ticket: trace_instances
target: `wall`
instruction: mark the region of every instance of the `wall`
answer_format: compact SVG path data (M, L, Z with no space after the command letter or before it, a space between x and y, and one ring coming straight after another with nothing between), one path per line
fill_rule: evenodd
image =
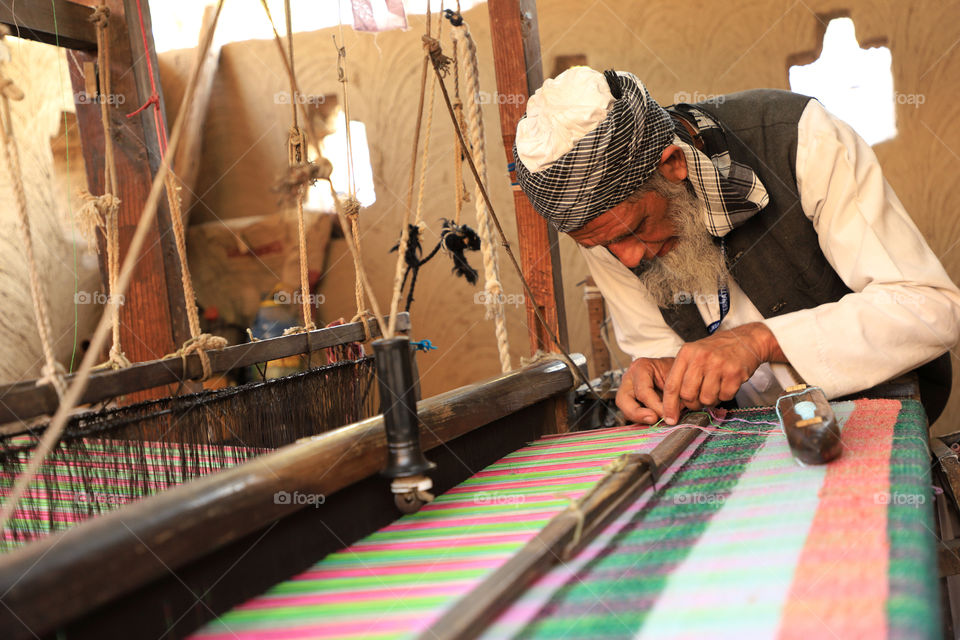
M77 146L76 128L64 130L64 111L73 112L73 99L64 53L51 46L8 38L11 60L5 70L25 95L24 100L11 103L14 134L17 139L31 231L38 270L49 304L55 355L68 368L76 346L76 363L82 354L79 343L91 330L99 314L99 305L93 303L100 286L96 257L74 226L72 211L79 205L75 190L86 187L82 157ZM0 325L0 384L38 377L43 360L33 309L26 258L17 219L16 202L6 163L0 159L0 301L3 311L3 321ZM80 292L80 304L74 304L74 292ZM70 166L67 170L68 137Z

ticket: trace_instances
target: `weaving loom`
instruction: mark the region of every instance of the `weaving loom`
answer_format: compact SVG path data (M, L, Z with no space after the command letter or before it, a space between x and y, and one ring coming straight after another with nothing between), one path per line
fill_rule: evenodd
M343 361L289 376L224 389L162 399L108 410L81 414L73 418L53 455L45 462L38 479L17 510L14 519L4 532L3 547L22 543L171 486L233 465L300 439L374 415L377 395L372 391L373 369L370 357L354 361ZM35 428L32 436L20 435L0 439L0 496L5 496L32 453L42 428Z
M781 433L770 427L735 421L701 435L660 478L658 490L634 504L577 557L544 576L486 629L483 637L799 637L937 637L938 613L931 514L924 413L916 400L862 400L834 405L843 426L844 456L827 467L799 467L794 461ZM664 435L646 428L627 427L544 438L511 454L439 497L434 503L355 544L221 617L193 636L207 640L226 638L398 638L418 635L531 538L543 524L605 474L602 466L624 451L652 448ZM733 412L735 417L752 422L776 420L772 410Z

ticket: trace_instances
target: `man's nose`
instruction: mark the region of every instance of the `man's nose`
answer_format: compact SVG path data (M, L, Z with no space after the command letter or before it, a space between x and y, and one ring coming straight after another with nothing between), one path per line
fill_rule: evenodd
M612 245L608 245L608 249L620 262L629 268L637 267L642 260L653 260L664 243L649 243L633 238L628 241L619 242Z

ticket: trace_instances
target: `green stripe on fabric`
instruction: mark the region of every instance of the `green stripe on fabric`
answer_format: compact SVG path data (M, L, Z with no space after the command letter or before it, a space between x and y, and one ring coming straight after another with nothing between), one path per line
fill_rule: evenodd
M633 637L668 580L669 573L685 558L735 485L746 466L765 441L765 435L711 435L650 502L634 516L593 560L588 563L542 607L536 618L517 635L522 638L596 638ZM714 495L714 500L688 501L680 497L690 495L691 491Z
M888 638L942 638L937 562L935 546L932 542L934 529L931 493L930 461L927 446L927 421L922 405L914 400L904 400L894 428L890 469L890 498L887 529L890 546L889 571L889 594L887 606Z

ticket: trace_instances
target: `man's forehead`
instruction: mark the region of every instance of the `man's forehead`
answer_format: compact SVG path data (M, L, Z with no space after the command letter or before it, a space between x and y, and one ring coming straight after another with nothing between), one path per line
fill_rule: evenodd
M608 242L633 230L641 218L640 212L624 206L620 205L602 214L577 230L569 232L570 237L579 243L592 246Z

